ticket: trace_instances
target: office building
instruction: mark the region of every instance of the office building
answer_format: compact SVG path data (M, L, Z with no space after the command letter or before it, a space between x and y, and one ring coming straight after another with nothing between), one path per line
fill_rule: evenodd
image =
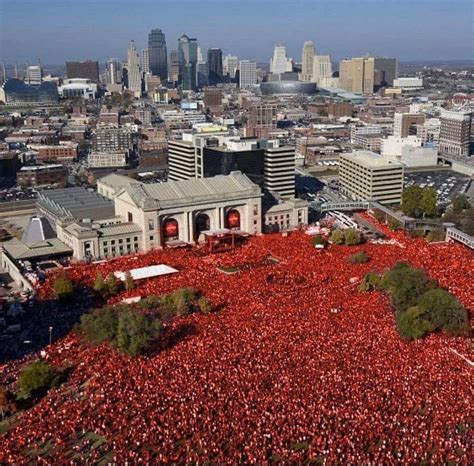
M143 49L140 54L140 64L141 72L146 75L146 74L151 73L150 68L150 49Z
M273 74L281 74L287 72L291 72L293 68L292 61L288 59L286 51L286 47L282 46L275 46L273 56L270 60L270 72Z
M97 84L99 81L99 65L97 61L89 60L78 62L66 62L66 71L68 79L76 78L80 78L89 79Z
M122 66L116 59L112 58L107 61L106 72L106 78L107 84L118 84L122 82Z
M224 75L228 75L231 79L234 79L238 68L238 58L237 56L233 56L229 54L229 55L225 56L223 60L223 71Z
M47 165L24 166L16 173L17 184L23 188L35 187L52 186L60 188L64 188L67 184L68 176L68 171L66 167L60 164L45 164Z
M178 51L171 51L170 56L169 77L169 81L175 83L179 81L179 75L180 71L179 64Z
M128 82L128 90L133 93L134 97L140 97L142 93L142 81L139 56L135 47L134 41L132 40L129 46L127 54L127 60Z
M78 144L70 142L65 144L57 145L42 145L37 147L38 154L37 155L37 162L61 162L67 164L72 163L76 158L78 154Z
M31 65L27 66L26 81L28 85L37 86L41 85L43 78L42 68L40 64L36 65Z
M411 91L423 89L423 79L418 77L400 77L396 79L395 78L393 83L393 87L405 91Z
M242 89L247 89L257 84L257 69L256 62L247 60L241 60L239 64L239 87Z
M196 88L196 65L193 63L188 63L184 65L182 75L182 89L185 91L194 91Z
M356 151L354 152L341 154L339 158L339 175L341 192L349 197L353 200L360 201L375 200L383 204L397 204L401 202L401 196L403 188L404 172L403 164L385 159L382 155L367 151Z
M124 150L119 150L115 151L109 151L105 152L95 151L91 151L88 155L88 166L91 168L118 168L127 166L128 151Z
M165 35L160 28L155 28L150 31L148 38L149 70L154 76L159 76L164 83L168 78L168 66L167 62L168 56Z
M196 65L197 66L196 71L196 84L199 89L201 89L204 87L209 85L208 72L208 67L206 62L201 62Z
M312 81L317 83L318 86L324 87L323 84L326 84L326 80L332 77L332 66L331 59L329 55L315 55L313 61Z
M223 93L222 89L214 87L205 87L204 90L204 95L203 99L205 108L218 107L222 105Z
M465 156L469 156L470 148L472 117L472 111L454 111L442 110L440 120L439 150L442 155Z
M395 58L379 57L374 57L374 85L376 90L381 87L390 87L394 85L394 82L398 75L398 63Z
M221 49L216 48L212 48L208 50L207 61L209 85L215 85L222 82L223 74L222 53Z
M271 132L276 130L276 106L272 104L265 104L263 103L252 106L249 110L248 120L245 129L245 137L269 138Z
M306 41L303 46L302 55L302 62L301 81L313 81L313 66L315 55L315 48L313 42L309 41Z
M198 46L196 38L190 38L184 34L178 40L178 57L181 80L183 79L184 71L184 67L189 64L193 65L195 71L198 60L197 53Z
M133 140L131 131L127 128L119 128L114 125L101 125L95 129L92 139L92 146L95 151L100 152L112 152L124 150L128 151L131 149Z
M293 198L295 195L295 147L282 145L275 143L266 147L264 151L264 190L268 192L276 193L282 198Z
M425 121L425 115L421 113L402 113L396 112L394 115L394 124L393 135L400 138L405 138L410 135L416 135L416 129L417 125L422 125Z

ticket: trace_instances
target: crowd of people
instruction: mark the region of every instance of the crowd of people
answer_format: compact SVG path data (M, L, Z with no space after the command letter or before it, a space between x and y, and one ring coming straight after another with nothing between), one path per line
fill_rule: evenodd
M44 358L56 367L73 366L69 380L61 388L51 390L36 406L18 416L17 424L0 437L0 462L26 462L36 450L38 462L97 461L108 452L110 462L183 462L248 463L314 461L324 463L414 464L423 462L467 464L471 462L472 368L451 349L469 358L469 344L465 338L434 334L421 341L406 343L398 336L388 298L379 292L359 292L359 281L369 270L383 271L401 260L426 270L428 274L455 295L471 312L474 307L474 253L458 243L431 243L386 229L388 244L368 243L352 247L332 245L323 250L313 248L309 237L298 231L286 237L274 234L251 238L247 244L231 252L201 256L185 250L160 250L97 264L78 265L65 271L74 282L91 285L99 269L105 275L111 272L162 263L178 268L179 273L138 282L135 288L110 299L116 303L128 297L167 293L184 285L199 289L210 301L217 312L177 318L166 329L166 333L184 335L175 345L134 358L116 352L106 345L88 348L75 333L46 348ZM13 382L24 361L4 366L0 382ZM366 264L352 264L347 258L362 250L371 257ZM98 446L83 438L87 431L106 440ZM39 291L43 298L52 297L51 278ZM232 275L223 274L217 266L240 269ZM51 448L40 450L48 441Z

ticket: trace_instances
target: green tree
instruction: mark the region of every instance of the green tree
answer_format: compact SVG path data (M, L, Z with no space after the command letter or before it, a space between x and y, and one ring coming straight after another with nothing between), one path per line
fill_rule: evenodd
M359 231L354 228L349 228L343 231L345 244L349 246L360 244L361 240L361 236Z
M118 314L116 309L112 307L107 307L94 310L92 313L81 315L81 329L84 333L85 340L93 344L98 345L107 341L111 342L116 338L118 322Z
M349 262L353 263L354 264L359 264L366 263L368 262L370 258L365 252L361 251L349 257Z
M325 241L321 234L317 234L312 240L312 244L313 246L322 245L324 246L325 245Z
M211 306L209 302L205 296L201 296L198 300L197 304L201 313L206 314L210 313L212 309Z
M444 241L445 239L445 234L443 231L437 230L432 230L427 234L426 239L430 242L435 242Z
M390 229L393 231L398 231L402 226L401 222L395 219L392 219L389 224Z
M119 285L118 281L114 273L112 271L108 276L106 282L107 291L109 296L114 296L118 293Z
M421 206L424 215L428 217L436 217L438 209L437 206L437 191L433 188L424 188L422 193Z
M467 312L456 298L442 288L429 290L420 297L418 301L418 307L423 310L432 324L434 329L443 330L450 334L464 334L468 329L468 317Z
M53 283L53 287L55 295L59 300L64 302L69 300L73 297L74 290L72 282L64 276L60 276L55 279Z
M119 317L117 331L117 337L113 345L120 351L135 356L144 352L159 335L163 326L159 319L155 319L148 315L143 315L133 309L126 309L119 313Z
M452 204L451 208L454 213L461 213L465 210L470 208L470 205L469 198L464 194L459 193L454 196L452 200Z
M125 274L125 278L124 285L126 290L129 291L133 290L135 285L134 282L134 280L129 270Z
M345 239L344 237L344 233L339 229L337 229L332 232L330 239L332 243L340 245L344 243Z
M404 189L402 195L402 202L401 206L402 210L406 215L417 218L422 216L423 212L421 204L423 195L423 191L421 187L417 185L413 185Z
M106 298L107 294L107 286L104 279L102 272L98 272L95 279L93 288L98 294L104 298Z
M361 291L370 291L379 289L382 277L374 272L368 272L364 277L359 287L360 292Z
M37 360L25 368L22 372L19 378L18 383L19 388L18 399L27 399L33 396L43 396L51 386L52 383L57 374L56 370L43 361Z
M409 308L407 311L398 313L396 317L397 330L402 338L406 340L414 340L422 337L433 330L431 322L426 318L425 311L416 306Z

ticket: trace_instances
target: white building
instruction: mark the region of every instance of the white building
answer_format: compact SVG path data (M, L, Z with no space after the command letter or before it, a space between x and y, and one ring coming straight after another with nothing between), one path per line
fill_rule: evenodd
M439 144L440 128L441 123L439 118L431 118L426 120L423 124L416 126L416 136L421 139L423 145L429 143L433 144L437 146Z
M238 58L237 56L233 56L229 54L229 55L225 56L223 60L223 71L224 75L228 74L233 80L235 77L236 71L238 68Z
M107 61L106 74L106 78L107 84L117 84L121 83L122 79L122 74L121 65L116 59L112 58Z
M266 146L264 154L264 189L269 192L277 193L283 198L293 198L295 195L295 146L286 146L275 143L275 144Z
M309 41L306 41L303 46L302 53L302 64L301 81L313 81L313 65L315 54L315 48L313 42Z
M292 66L292 60L287 58L286 47L282 46L275 46L273 56L270 60L270 72L274 74L281 74L287 72L291 72L293 67Z
M142 93L142 81L141 76L139 55L138 54L134 44L134 41L132 40L129 46L127 56L128 82L128 89L132 92L135 97L140 97Z
M413 90L418 90L423 88L423 80L422 78L414 77L401 77L394 79L393 87L408 91Z
M30 85L39 85L42 83L43 77L42 69L41 65L37 64L39 65L29 65L27 68L26 78L26 82Z
M123 167L127 166L128 151L124 150L119 151L113 151L105 152L91 151L88 156L88 164L90 168L106 168Z
M65 79L62 85L58 87L58 92L61 97L65 98L80 97L86 99L94 99L96 96L98 87L96 83L95 83L89 79L81 78L73 78L69 79Z
M257 82L257 69L256 62L247 60L241 60L239 64L239 87L242 89L247 89L258 83Z
M436 167L437 165L438 154L436 148L426 147L415 147L410 145L406 145L402 147L401 154L396 160L400 161L404 166L412 168L415 167Z
M404 172L404 167L400 162L390 161L378 154L368 151L356 151L356 152L341 154L339 160L339 175L341 187L341 192L353 200L359 201L376 200L383 204L396 204L401 202L401 196L403 188Z
M329 55L315 55L313 62L312 81L317 83L321 87L333 87L327 85L326 79L332 79L332 66L331 59Z
M421 139L416 136L399 137L394 135L386 138L382 140L382 145L381 152L384 157L388 160L394 160L401 156L403 146L421 147L422 143Z

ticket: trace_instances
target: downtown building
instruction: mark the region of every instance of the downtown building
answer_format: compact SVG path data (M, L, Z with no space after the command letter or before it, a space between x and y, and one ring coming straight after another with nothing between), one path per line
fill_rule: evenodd
M168 78L168 67L167 58L168 60L166 41L165 35L161 29L156 28L151 30L148 37L148 52L149 70L153 76L159 76L162 81L166 82Z
M440 152L442 155L453 156L469 156L470 152L472 117L472 111L454 111L442 110L440 120L439 147Z
M207 64L209 85L212 86L222 82L223 78L222 50L217 48L212 48L208 50L207 59Z
M248 89L254 86L257 82L257 66L255 61L241 60L239 64L239 87L242 89Z
M66 62L66 70L67 78L71 79L76 78L90 79L92 81L99 84L99 65L97 61L89 60L84 61L70 61Z

